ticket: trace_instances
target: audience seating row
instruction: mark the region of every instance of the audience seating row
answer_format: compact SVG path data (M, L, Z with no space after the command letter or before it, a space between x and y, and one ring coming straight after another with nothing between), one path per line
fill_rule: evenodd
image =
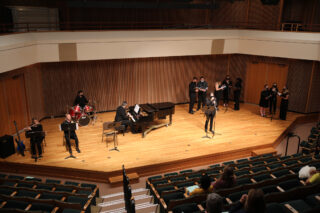
M39 178L28 177L13 175L0 174L0 212L16 212L14 211L23 212L37 211L52 212L68 212L72 213L81 212L90 212L90 205L96 205L96 199L99 195L99 188L94 184L81 183L70 181L66 181L62 184L60 180L46 179L44 182Z

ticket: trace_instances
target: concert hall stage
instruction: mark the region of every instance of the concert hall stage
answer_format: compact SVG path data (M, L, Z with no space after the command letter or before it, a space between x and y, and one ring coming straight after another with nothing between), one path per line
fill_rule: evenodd
M201 138L205 135L204 128L205 118L203 113L199 111L192 115L188 113L188 104L175 105L175 112L172 125L151 131L144 139L140 134L125 133L125 135L119 134L118 139L118 148L120 152L108 150L113 147L112 141L106 147L106 141L101 141L102 129L102 122L113 121L116 112L99 113L96 123L80 128L77 132L80 143L81 153L77 153L73 146L73 152L77 159L65 159L68 153L63 145L63 133L59 131L58 125L62 122L64 118L45 119L42 123L47 134L43 157L36 163L30 156L30 152L27 152L25 157L15 154L5 159L0 160L1 170L20 173L44 175L103 182L109 177L120 174L122 164L124 164L128 172L136 172L141 176L145 176L208 164L212 164L227 160L250 156L252 150L276 146L285 137L285 133L296 123L303 122L304 116L300 114L289 112L286 121L278 120L278 114L273 120L259 116L259 109L258 105L241 104L241 111L234 111L230 108L226 112L222 106L216 117L216 134L213 139ZM27 148L30 149L29 142L26 142Z

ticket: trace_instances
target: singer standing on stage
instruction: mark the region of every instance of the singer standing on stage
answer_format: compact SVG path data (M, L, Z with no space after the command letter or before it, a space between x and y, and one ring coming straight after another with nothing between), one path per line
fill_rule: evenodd
M269 107L269 110L270 114L274 114L276 113L277 101L277 96L279 91L278 90L277 83L273 83L272 87L270 89Z
M200 80L197 84L197 87L199 91L198 92L198 104L197 111L201 108L201 104L203 108L206 104L206 96L208 88L208 83L205 81L203 75L202 77L201 75Z
M215 84L215 90L214 94L216 98L217 110L219 110L219 102L221 98L224 87L222 85L221 81L217 82Z
M198 92L197 85L197 77L193 77L193 79L191 83L190 81L189 88L189 95L190 99L189 106L189 113L192 114L195 112L193 110L194 104L196 101L196 93Z
M260 97L260 103L259 101L260 110L260 114L262 117L266 117L266 114L265 109L268 108L269 99L268 101L269 97L270 99L269 92L269 88L267 84L264 85L264 90L262 90Z
M288 109L288 105L289 91L286 86L284 86L282 92L280 96L281 97L280 110L280 119L282 120L286 120L287 111Z
M242 79L240 78L235 79L237 80L235 84L234 93L234 110L239 110L240 108L240 103L239 105L240 99L240 97L242 85Z
M32 158L36 159L37 158L42 158L42 142L44 138L44 135L38 134L36 133L41 132L43 132L43 128L39 121L37 119L33 118L32 119L32 123L29 128L28 126L26 129L27 130L25 134L27 138L30 138L31 150ZM38 152L38 157L37 155L36 148Z
M70 135L69 136L69 131L64 131L64 134L67 146L69 150L69 153L72 154L71 144L70 143L70 139L74 139L75 140L76 150L79 154L80 152L79 145L79 141L76 134L75 130L71 130L73 131L70 131ZM66 114L66 116L65 120L61 125L65 124L69 124L72 123L71 116L70 114Z
M214 131L212 129L213 124L213 120L215 116L216 112L216 105L217 107L216 99L213 92L209 94L211 95L210 96L209 99L206 100L206 104L208 108L205 111L206 118L205 127L205 132L207 132L208 126L209 121L210 123L210 133L211 131L214 135Z
M222 84L226 86L226 87L223 91L223 96L224 106L227 107L229 102L229 96L230 88L232 88L232 80L231 82L230 77L228 74Z

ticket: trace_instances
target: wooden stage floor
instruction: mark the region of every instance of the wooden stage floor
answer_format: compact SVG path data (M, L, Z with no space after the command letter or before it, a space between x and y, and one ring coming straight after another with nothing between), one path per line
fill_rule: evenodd
M30 152L27 152L25 157L15 154L5 159L1 159L0 162L4 162L23 163L23 165L38 165L79 169L108 173L114 171L119 171L123 163L128 170L135 171L134 168L143 167L147 167L155 164L163 166L149 168L144 175L155 173L159 173L175 169L174 162L180 162L179 168L201 165L219 162L226 160L249 156L251 151L258 148L272 147L276 142L280 135L285 131L300 114L289 112L286 121L275 119L271 122L271 118L264 118L259 116L259 107L255 105L245 104L241 104L241 110L237 111L229 110L225 112L223 106L216 116L216 134L213 139L203 139L205 116L199 111L192 115L188 113L188 104L175 105L175 113L173 116L173 124L168 127L164 127L152 131L144 138L139 134L126 133L124 137L121 133L118 137L120 152L107 150L114 146L110 141L108 149L105 141L101 142L102 126L103 122L114 120L115 112L100 113L95 124L81 127L77 132L80 143L81 153L77 153L73 148L73 152L77 159L65 159L68 153L63 145L63 133L59 131L58 126L63 120L63 118L46 119L42 123L47 133L45 151L42 159L37 162L30 158ZM29 149L29 142L26 142L27 148ZM139 174L143 170L137 170Z

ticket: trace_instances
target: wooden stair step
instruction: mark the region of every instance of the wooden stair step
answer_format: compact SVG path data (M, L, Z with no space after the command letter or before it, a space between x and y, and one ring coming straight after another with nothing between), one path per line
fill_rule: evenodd
M117 176L114 176L109 178L109 183L112 184L122 183L123 179L123 176L121 175ZM127 175L130 181L131 180L137 180L139 179L139 175L136 173L131 173L127 174Z
M251 154L253 156L261 155L266 154L272 154L270 153L275 154L278 152L272 147L267 147L269 148L257 149L252 151Z

